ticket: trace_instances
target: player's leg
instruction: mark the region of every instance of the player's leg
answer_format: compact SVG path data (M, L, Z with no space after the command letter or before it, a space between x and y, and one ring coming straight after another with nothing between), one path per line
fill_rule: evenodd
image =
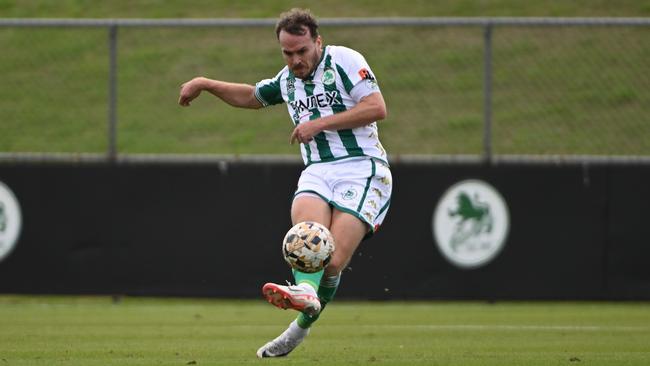
M291 214L292 224L294 225L301 222L308 221L314 221L319 223L326 227L330 227L330 223L332 218L332 209L328 203L317 195L309 192L302 192L297 194L293 201L291 209Z
M321 308L317 293L319 284L323 275L323 271L313 274L293 271L296 282L296 286L286 286L269 283L263 287L264 295L275 305L282 308L291 308L301 311L301 315L306 313L315 315L319 313ZM306 221L315 221L329 228L332 215L330 206L317 195L305 194L300 194L295 197L292 205L291 214L293 224ZM261 358L286 356L301 343L309 333L309 326L299 326L298 320L294 320L282 334L260 348L257 352L257 356Z
M321 311L333 298L340 282L341 274L347 266L360 243L366 235L371 234L381 225L385 217L389 206L392 187L392 178L388 165L368 159L339 164L336 171L331 204L335 207L333 211L330 230L335 240L336 248L332 259L326 269L318 290L318 295L321 305ZM308 327L317 320L320 313L315 316L301 314L298 319L298 324L302 327Z
M267 300L274 305L283 309L292 309L312 315L317 314L322 309L318 300L317 292L324 272L308 273L293 270L296 286L288 286L272 283L268 283L263 286L263 293ZM306 221L312 221L317 222L327 227L330 225L331 217L331 209L327 203L317 195L309 194L300 194L295 197L292 205L291 216L294 224Z
M336 165L336 172L330 171L325 174L306 174L308 170L327 165L315 164L305 170L299 182L299 192L307 190L320 193L311 198L322 198L322 204L326 204L329 211L331 204L336 208L330 212L330 224L326 225L327 217L313 217L314 213L318 214L319 210L297 200L292 208L292 218L295 223L312 219L329 227L336 244L336 250L320 282L318 291L321 307L331 301L338 287L341 273L348 264L368 229L374 230L381 225L390 203L391 179L390 171L386 165L369 160L358 162L351 162L348 166ZM287 355L308 335L310 325L318 318L319 313L312 317L302 312L282 335L258 350L258 357L273 357ZM329 194L320 187L323 176L333 176L334 180L340 181Z
M291 209L291 214L292 224L295 225L301 222L310 221L317 222L328 228L330 227L332 215L332 210L329 204L317 195L313 193L306 192L297 194L294 200ZM317 292L324 271L313 273L304 273L293 269L293 273L296 284L306 283L313 287Z
M341 273L349 263L354 253L369 229L368 225L355 216L337 209L334 209L332 213L332 221L330 227L330 231L335 239L336 249L329 264L325 270L325 275L336 275Z
M352 257L369 229L367 225L356 217L347 213L335 209L333 212L331 229L332 234L336 239L336 249L329 264L325 269L324 275L322 279L318 294L321 301L321 311L324 306L333 299L339 284L341 275L343 271L348 265Z
M353 255L369 229L368 225L355 216L339 210L333 209L330 231L335 241L336 245L336 249L329 264L325 269L318 291L318 295L321 307L321 313L324 308L334 297L339 285L342 272L349 263ZM320 312L317 314L307 314L303 313L298 316L297 323L301 328L308 328L318 319Z

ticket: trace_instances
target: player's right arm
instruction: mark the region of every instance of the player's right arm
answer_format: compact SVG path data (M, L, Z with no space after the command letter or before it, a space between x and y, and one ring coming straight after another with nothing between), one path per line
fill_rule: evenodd
M263 106L255 96L255 87L251 85L238 83L233 83L210 79L203 77L197 77L181 85L181 89L178 103L182 106L189 106L191 101L198 97L203 90L207 91L231 105L236 107L245 108L257 109Z

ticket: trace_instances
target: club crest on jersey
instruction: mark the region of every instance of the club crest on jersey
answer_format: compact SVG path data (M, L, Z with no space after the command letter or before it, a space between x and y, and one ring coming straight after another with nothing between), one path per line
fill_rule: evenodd
M324 72L322 77L322 81L324 85L330 85L334 83L335 81L335 73L333 69L329 68L326 68Z

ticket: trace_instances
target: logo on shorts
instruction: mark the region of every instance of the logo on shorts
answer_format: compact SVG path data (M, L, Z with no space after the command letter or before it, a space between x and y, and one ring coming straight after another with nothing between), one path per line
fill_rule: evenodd
M487 183L479 180L467 180L456 183L444 193L435 209L432 221L433 234L438 247L446 259L458 267L467 269L479 267L488 263L496 257L505 244L509 228L509 215L506 202L496 189Z
M358 195L357 190L352 187L349 188L341 194L342 199L345 200L351 200L355 199Z
M378 188L373 187L371 188L373 192L373 193L379 197L381 199L383 197L383 193Z
M372 223L374 220L374 215L369 212L365 211L363 213L364 217L368 220L368 222Z
M322 77L322 81L324 85L330 85L334 83L335 81L335 73L333 69L329 68L325 70Z
M20 207L16 198L11 190L4 184L0 181L0 261L7 257L17 242L21 228L21 220L22 222Z

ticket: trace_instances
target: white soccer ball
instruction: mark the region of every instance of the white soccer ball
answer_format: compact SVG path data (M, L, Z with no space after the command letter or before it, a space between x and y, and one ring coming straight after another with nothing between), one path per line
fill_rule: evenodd
M285 261L293 268L301 272L312 273L320 271L328 264L335 249L334 239L328 229L324 226L316 222L306 221L297 224L290 229L284 237L282 249Z

